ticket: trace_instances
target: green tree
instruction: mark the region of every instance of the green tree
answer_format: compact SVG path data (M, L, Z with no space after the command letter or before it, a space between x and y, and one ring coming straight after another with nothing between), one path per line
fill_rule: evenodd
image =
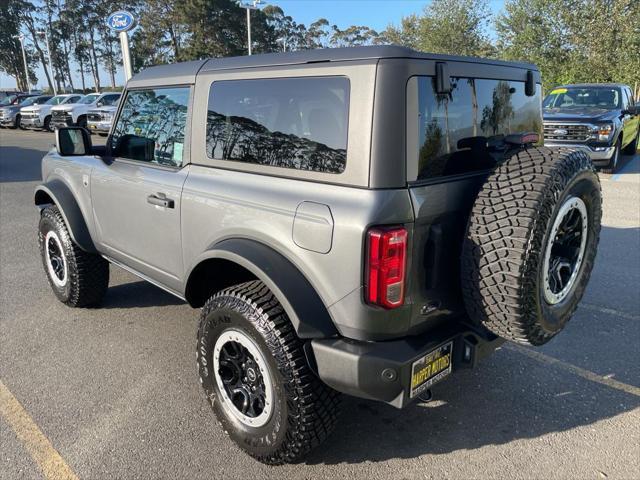
M433 0L424 9L421 15L411 15L402 19L399 26L391 25L383 33L384 38L389 42L428 52L475 56L494 56L496 52L489 39L488 30L491 16L485 0Z
M18 88L24 91L28 90L29 86L25 79L24 65L20 41L13 37L20 34L20 21L25 11L29 7L28 3L20 0L15 0L8 2L0 2L0 70L15 78ZM33 69L33 63L30 55L28 58L28 74L31 81L35 83L36 79Z

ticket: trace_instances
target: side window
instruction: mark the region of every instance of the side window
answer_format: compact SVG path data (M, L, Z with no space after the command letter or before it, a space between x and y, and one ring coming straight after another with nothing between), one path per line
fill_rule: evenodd
M417 177L408 180L421 180L491 169L502 159L502 150L498 144L501 137L515 132L542 132L541 108L541 86L537 86L536 94L531 97L525 96L525 82L464 78L451 78L452 90L448 95L436 95L433 77L415 77L410 80L417 82L418 102L417 134L418 142L418 169L408 167L408 171L417 171Z
M117 102L120 97L120 95L116 94L112 95L107 95L103 97L102 102L104 106L111 106L117 103Z
M622 95L621 94L622 104L622 109L625 110L630 106L630 101L626 87L621 89Z
M186 87L172 87L129 91L124 100L124 104L113 131L110 141L113 156L163 165L178 167L182 165L187 112L190 89Z
M219 81L212 84L209 96L207 124L206 150L209 158L263 165L338 174L344 171L346 164L350 83L345 77L310 77L301 78Z

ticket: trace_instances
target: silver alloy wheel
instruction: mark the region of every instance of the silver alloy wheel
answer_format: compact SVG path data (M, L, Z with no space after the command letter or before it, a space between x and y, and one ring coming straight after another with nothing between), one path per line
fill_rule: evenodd
M577 197L569 197L564 203L560 209L554 223L546 246L543 266L544 280L544 296L547 303L554 305L564 300L574 285L584 258L586 246L588 226L588 219L587 208L583 200Z
M274 392L273 383L264 356L255 342L245 333L237 329L230 329L224 331L216 341L213 350L213 368L218 389L222 396L221 403L224 409L244 424L251 427L259 427L265 425L271 417L273 410Z
M60 239L55 231L50 231L46 234L44 244L45 258L49 275L54 284L59 287L64 287L67 282L68 272L68 264Z

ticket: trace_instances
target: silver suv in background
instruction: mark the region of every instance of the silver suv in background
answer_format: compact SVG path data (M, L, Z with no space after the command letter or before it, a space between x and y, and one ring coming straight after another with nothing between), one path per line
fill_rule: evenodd
M64 94L50 98L46 103L24 107L20 109L20 126L23 128L40 128L51 131L53 130L51 123L51 110L53 106L60 105L72 104L78 101L83 96L79 94Z
M8 97L7 101L8 105L0 107L0 126L15 128L21 127L21 117L20 110L25 107L39 105L43 105L53 97L49 95L27 95L25 96L18 96L15 98Z
M113 120L117 111L119 98L115 99L111 97L110 98L106 98L102 100L103 105L98 108L87 111L87 127L90 132L95 132L103 136L107 136L111 128Z
M87 114L89 111L102 106L104 101L110 104L120 99L120 93L95 93L86 95L75 104L61 105L52 108L52 116L51 125L55 128L66 126L79 126L85 128L87 127Z
M200 384L225 432L248 454L269 465L298 461L327 437L336 423L340 393L380 401L400 408L429 397L431 388L461 369L472 368L505 340L541 346L563 330L584 293L596 254L601 216L600 182L588 156L582 151L539 147L542 125L540 75L535 65L422 53L394 46L308 51L205 60L148 68L129 80L105 147L92 145L88 130L76 127L58 129L55 148L42 159L43 180L33 198L40 211L38 238L44 270L55 297L70 307L98 306L108 288L110 263L121 267L201 309L195 350Z

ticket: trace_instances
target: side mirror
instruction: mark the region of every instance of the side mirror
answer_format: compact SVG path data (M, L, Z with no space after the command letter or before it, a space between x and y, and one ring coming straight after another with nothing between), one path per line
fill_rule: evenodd
M630 106L625 110L622 112L623 114L636 115L640 115L640 105L636 105L634 106Z
M55 134L56 142L56 149L59 155L64 156L80 156L90 154L92 150L92 144L89 133L86 129L79 127L63 127L56 130Z
M97 107L101 107L105 104L101 101L99 103L98 101L96 105Z

